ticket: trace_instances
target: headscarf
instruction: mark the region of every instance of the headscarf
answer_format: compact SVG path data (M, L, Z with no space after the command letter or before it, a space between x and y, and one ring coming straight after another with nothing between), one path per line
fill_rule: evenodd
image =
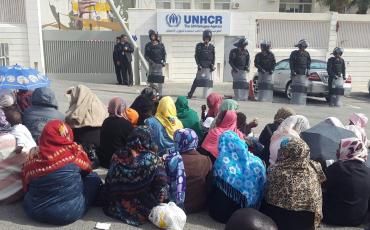
M245 136L237 129L237 115L235 111L229 110L225 112L225 116L221 122L218 126L214 128L209 130L208 134L204 140L202 146L203 148L209 152L216 158L218 157L219 151L218 147L219 141L219 139L223 132L228 131L232 131L236 133L241 139Z
M91 170L91 163L87 155L81 147L73 141L73 133L70 127L62 121L54 120L47 123L41 135L39 142L39 150L34 152L29 155L27 160L23 167L22 173L24 189L27 192L27 187L30 181L34 179L54 172L68 164L74 163L83 170L90 172Z
M184 128L181 122L177 117L177 114L175 105L171 97L167 96L162 98L159 102L159 104L155 116L164 127L170 138L173 140L173 136L175 131L178 129Z
M227 131L222 134L218 145L219 151L219 156L215 162L213 172L216 186L224 192L229 198L238 203L240 203L241 208L250 207L259 208L260 203L263 196L266 180L266 168L261 160L248 151L248 146L243 140L239 138L237 134L231 131Z
M315 227L319 225L322 218L322 198L321 183L326 179L320 164L310 160L310 153L308 145L301 139L293 136L285 138L281 141L281 147L279 151L279 155L277 160L276 165L270 167L268 171L267 182L268 187L265 197L266 202L272 205L285 209L295 211L307 211L315 213Z
M7 120L4 112L0 107L0 134L2 134L10 132L11 128L11 126L9 122Z
M198 146L198 137L194 130L187 128L183 129L180 129L176 131L174 135L174 139L176 146L177 152L178 150L180 154L187 152L191 150L195 150Z
M0 95L0 108L6 108L11 106L15 104L15 100L14 95L9 93L10 94L6 94Z
M296 114L294 110L288 107L283 107L279 109L276 113L274 117L274 123L279 124L280 124L286 119L291 116Z
M115 97L111 99L109 103L108 110L109 116L114 117L119 117L127 119L125 112L127 105L125 100L119 97Z
M220 107L220 112L218 113L228 110L234 110L234 111L238 110L239 106L237 102L238 101L236 101L232 99L227 99L223 101Z
M67 90L67 95L70 95L70 105L65 118L67 124L68 124L73 128L79 128L88 126L93 127L100 127L104 121L108 116L106 109L106 107L92 91L87 87L83 85L78 85Z
M295 115L289 117L282 122L279 127L273 134L271 138L270 149L270 164L274 165L276 161L280 147L281 141L284 137L288 137L290 136L300 138L300 133L310 128L309 122L307 118L301 115Z
M360 139L363 143L366 147L367 145L367 141L368 143L367 136L367 135L364 129L358 126L354 125L348 125L344 127L346 128L344 129L346 129L354 133L356 137Z
M215 116L219 113L219 109L223 100L222 96L216 93L211 93L207 98L207 103L209 107L208 114L207 112L207 117L217 117Z
M324 120L324 122L325 122L332 125L337 127L344 128L344 125L343 124L338 118L334 117L329 117Z
M125 112L126 115L129 122L134 126L136 126L138 123L139 116L138 112L131 108L127 108Z
M179 96L176 101L175 104L177 112L177 116L185 128L189 128L194 130L197 134L197 135L201 136L202 134L199 118L197 112L190 108L189 109L187 97L183 96Z
M340 142L340 148L338 149L337 156L338 160L342 161L353 160L357 160L362 162L366 162L367 161L368 153L363 143L360 139L356 138L345 138L347 139L342 139Z
M157 119L158 118L153 117L149 117L149 118L145 120L145 125L149 127L151 133L151 137L154 141L158 147L158 155L161 156L165 153L166 153L168 149L175 149L175 144L171 138L170 138L165 129Z
M144 95L139 95L134 101L131 106L131 108L137 111L139 115L138 125L144 125L144 120L148 118L152 113L153 109L154 111L155 106L154 102L151 99Z
M368 120L368 119L365 114L359 113L353 113L350 117L349 119L353 124L362 128L365 128L367 124Z

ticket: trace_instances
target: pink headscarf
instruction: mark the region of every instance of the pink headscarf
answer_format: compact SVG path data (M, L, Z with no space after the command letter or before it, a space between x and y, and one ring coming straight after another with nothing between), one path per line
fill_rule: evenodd
M209 152L216 158L218 157L219 152L218 145L219 139L222 133L226 131L232 131L236 133L239 137L243 139L244 137L243 133L240 132L237 128L237 113L234 111L230 110L226 111L226 112L224 117L220 124L216 127L210 130L204 141L202 145L202 149L203 148Z
M221 106L223 100L222 96L216 93L211 93L207 98L207 104L209 105L209 109L207 115L207 117L216 117L217 113L218 114L220 106Z
M338 151L337 152L337 156L338 160L342 161L353 160L358 160L362 162L368 161L367 160L368 154L363 143L360 139L356 138L349 138L345 139L342 139L340 143L340 147Z
M126 101L119 97L115 97L111 99L108 106L108 110L109 116L114 117L121 117L127 119L126 113L125 113L127 106L127 105Z
M368 121L368 118L364 115L366 114L358 113L353 113L350 117L349 119L353 124L362 128L365 128Z

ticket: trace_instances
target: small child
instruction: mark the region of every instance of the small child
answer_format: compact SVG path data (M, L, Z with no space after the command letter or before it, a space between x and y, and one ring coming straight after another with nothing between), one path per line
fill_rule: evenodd
M29 130L22 123L21 113L19 111L15 110L11 110L6 112L6 117L8 121L11 125L12 127L10 133L11 134L16 138L16 147L17 145L16 152L19 153L29 153L29 151L33 148L37 146Z

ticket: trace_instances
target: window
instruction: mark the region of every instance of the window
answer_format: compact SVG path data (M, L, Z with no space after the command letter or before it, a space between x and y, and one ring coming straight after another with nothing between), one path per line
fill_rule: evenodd
M191 7L191 0L174 0L175 4L175 9L190 9Z
M171 0L156 0L156 8L161 9L170 9L171 7Z
M9 51L8 44L6 43L0 43L0 66L5 66L9 65Z
M284 60L279 62L278 62L275 68L275 70L284 70L289 69L289 60Z
M211 7L211 0L198 0L196 1L195 2L195 8L198 9L210 9Z
M326 69L327 67L327 66L326 62L318 61L313 61L311 64L310 68L313 69Z
M215 9L228 10L230 9L230 0L214 0Z
M300 13L311 13L312 9L312 0L280 0L279 11L281 12Z

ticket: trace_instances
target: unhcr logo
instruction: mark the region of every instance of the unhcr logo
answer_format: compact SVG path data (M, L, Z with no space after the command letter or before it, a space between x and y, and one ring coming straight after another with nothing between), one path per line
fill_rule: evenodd
M174 14L176 13L171 13L173 14L168 14L166 17L166 21L169 27L178 27L180 25L181 21L181 16L179 15Z

